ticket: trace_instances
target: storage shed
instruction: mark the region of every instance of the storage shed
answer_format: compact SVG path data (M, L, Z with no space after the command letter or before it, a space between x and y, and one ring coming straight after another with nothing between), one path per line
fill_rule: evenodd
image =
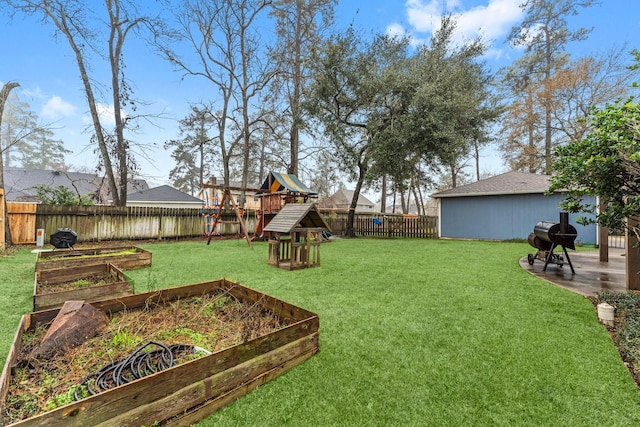
M439 236L448 238L499 240L526 239L538 221L558 221L561 210L559 206L565 197L561 191L550 195L545 194L549 187L549 176L513 171L430 195L439 202ZM569 222L576 227L578 235L576 242L587 244L597 244L597 225L582 226L576 223L577 218L587 214L570 214ZM594 199L588 203L596 203Z
M322 232L329 228L314 204L293 203L284 205L263 230L269 232L269 253L268 264L288 270L292 270L320 266L320 245L322 241Z

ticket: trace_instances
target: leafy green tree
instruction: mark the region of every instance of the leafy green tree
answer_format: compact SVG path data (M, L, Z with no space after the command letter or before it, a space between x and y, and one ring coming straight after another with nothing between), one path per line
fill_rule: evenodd
M449 18L444 18L440 31L433 35L431 46L422 46L414 53L410 53L409 39L378 35L366 42L351 29L343 34L335 35L319 50L313 62L316 68L310 96L305 104L334 148L335 156L342 169L350 172L356 185L350 208L350 224L362 186L387 177L393 181L392 187L403 195L413 194L417 202L421 198L417 190L424 179L419 179L418 171L433 169L444 163L458 174L460 159L470 153L474 143L485 138L487 125L497 117L498 110L486 102L488 77L479 60L485 46L477 40L457 47L451 42L455 23ZM348 223L347 236L351 230Z
M571 31L568 26L567 17L578 14L578 9L591 6L596 0L527 0L520 5L526 15L523 21L512 29L508 39L512 44L524 46L527 58L525 72L516 73L527 79L524 84L524 89L529 83L537 82L545 86L542 92L543 96L541 100L544 111L542 120L543 126L545 171L550 174L552 165L553 115L553 104L550 90L547 86L556 71L566 63L568 57L565 49L568 42L585 40L590 30L583 28Z
M563 189L569 191L569 195L563 202L563 207L571 212L588 212L594 215L596 219L582 218L581 223L597 222L614 230L624 230L627 218L640 218L640 104L631 99L607 105L602 109L594 108L591 115L593 130L581 140L557 148L555 152L557 159L551 181L550 192ZM598 196L605 209L598 212L598 206L583 202L583 195ZM633 226L634 231L638 234L637 226Z
M62 185L55 187L44 185L37 185L35 186L37 198L44 204L67 205L93 205L92 195L82 195Z
M431 169L438 172L440 167L446 168L452 176L452 185L457 186L456 177L460 174L477 145L489 140L489 127L501 112L500 106L493 103L489 90L489 84L492 78L480 59L486 48L480 39L457 45L451 42L456 23L449 17L443 19L441 29L433 35L430 45L421 46L416 53L404 59L394 58L394 65L386 69L385 80L387 84L383 86L393 88L381 99L382 135L377 140L373 156L376 160L374 168L392 178L396 183L396 189L403 189L403 181L409 182L416 179L415 171L421 169Z
M620 231L627 229L640 238L640 229L638 223L640 216L640 105L632 96L625 101L620 100L612 104L608 104L601 108L592 107L590 117L591 132L582 139L557 148L555 153L558 159L554 165L554 170L549 191L568 190L569 195L563 202L563 208L571 212L587 212L594 215L590 218L580 218L581 223L598 223L613 230ZM640 51L633 49L634 64L628 67L631 72L640 69ZM598 196L599 206L583 202L583 195ZM633 82L632 87L638 88L638 84Z
M6 147L3 151L5 167L18 166L29 168L60 170L66 170L65 156L72 151L65 149L63 141L54 139L54 132L45 125L40 124L38 117L30 108L29 104L20 100L15 96L11 96L6 104L2 124L0 139L7 142Z
M553 146L563 144L582 139L589 130L590 123L588 119L592 105L602 106L607 102L627 97L630 92L630 82L637 71L626 68L627 55L626 48L610 48L600 53L587 56L569 62L556 70L553 76L544 83L527 80L527 75L517 76L513 73L524 72L525 57L518 61L504 75L503 82L510 92L519 96L511 97L512 101L502 122L505 137L500 146L503 156L512 170L521 170L534 173L545 172L546 159L544 142L545 130L544 122L546 102L550 102L552 107Z
M20 158L22 166L26 168L31 168L51 170L67 170L68 168L65 162L65 156L73 151L64 148L64 142L53 138L54 133L50 129L42 128L37 128L29 137L25 144L22 144L20 148Z
M399 40L379 35L370 43L365 42L351 27L347 32L333 36L316 51L313 61L314 67L314 79L305 106L313 118L319 123L324 135L331 143L336 161L356 182L353 199L351 201L345 235L354 237L353 225L358 198L370 166L371 152L378 139L382 137L382 130L391 125L388 114L384 113L384 98L394 93L385 80L387 66L396 62L391 57L403 56L407 46L407 40Z

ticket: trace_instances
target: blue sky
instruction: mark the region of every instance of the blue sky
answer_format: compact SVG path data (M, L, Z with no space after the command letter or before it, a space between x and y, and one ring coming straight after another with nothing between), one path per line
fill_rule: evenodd
M74 152L67 157L67 164L93 170L96 159L89 141L90 133L85 131L88 122L88 113L76 67L66 41L54 39L51 27L42 25L38 19L19 16L11 20L4 14L0 18L0 82L17 81L22 86L14 91L21 101L27 102L43 123L48 123L53 126L57 139L63 140L67 148ZM504 38L513 26L521 21L522 13L518 6L524 0L368 0L364 1L342 0L336 9L337 28L345 28L351 23L365 32L383 32L408 34L418 43L428 40L443 13L452 13L457 19L460 38L482 35L490 46L486 58L488 65L495 69L508 64L520 55L520 51L504 44ZM161 114L164 118L151 123L142 123L143 129L134 139L147 147L147 158L142 161L142 175L152 185L168 184L168 172L174 165L170 155L162 147L165 140L177 137L177 121L187 115L189 104L203 100L203 94L204 82L193 77L182 78L171 66L140 43L125 47L128 78L133 82L135 97L146 101L139 109L147 114ZM627 43L629 49L640 48L640 8L630 5L638 0L602 0L602 4L581 10L579 15L570 18L570 28L594 27L587 41L570 46L570 52L576 57ZM488 147L482 154L481 167L483 173L503 173L505 169L496 151ZM93 69L97 78L109 79L106 70ZM102 106L106 110L113 108L106 100ZM92 0L86 3L101 5L99 1Z

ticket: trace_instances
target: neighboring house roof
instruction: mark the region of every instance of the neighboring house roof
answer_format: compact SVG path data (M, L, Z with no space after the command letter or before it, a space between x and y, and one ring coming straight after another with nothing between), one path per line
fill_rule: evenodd
M164 185L157 187L128 194L126 199L129 201L154 202L169 202L200 203L203 201L198 198L176 189L168 185Z
M337 191L337 192L321 201L321 206L327 208L335 208L348 206L350 205L354 195L354 190L349 190L343 189ZM357 206L368 206L374 208L375 204L365 196L362 194L360 194L357 201Z
M149 189L149 187L145 179L130 179L128 184L127 186L127 190L128 194L130 194L136 192L144 191Z
M264 229L266 231L286 233L290 233L294 228L298 227L315 228L319 227L329 229L327 224L317 210L315 204L307 203L290 203L283 206L281 210L272 218Z
M4 169L4 188L7 201L28 202L38 202L36 187L38 185L44 185L53 188L61 186L69 189L75 194L86 196L92 195L96 197L100 195L103 179L95 174L46 170L8 167Z
M270 172L261 187L262 190L266 190L272 193L275 193L281 191L289 191L293 193L297 193L303 195L316 195L317 193L313 191L303 184L295 175L275 172Z
M520 194L539 194L547 191L550 184L549 182L550 176L523 172L511 171L472 183L429 195L433 198L459 197L478 196L497 195Z

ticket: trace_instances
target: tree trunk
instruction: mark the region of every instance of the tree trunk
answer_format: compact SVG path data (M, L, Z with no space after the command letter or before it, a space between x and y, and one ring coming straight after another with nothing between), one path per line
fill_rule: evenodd
M302 78L300 27L300 13L298 13L297 20L297 24L295 31L294 51L293 74L293 94L291 100L292 122L290 132L290 164L288 169L289 173L298 176L299 148L299 125L301 120L300 105Z
M381 200L380 210L383 214L384 213L386 212L387 182L387 176L385 173L382 178Z
M79 70L91 116L96 138L104 165L106 177L114 205L120 205L119 196L108 147L101 124L93 90L84 59L83 52L76 42L66 20L60 21L52 15L49 16L55 21L58 28L66 37L74 53Z
M367 170L367 163L366 159L364 160L358 160L358 178L349 210L348 214L347 227L345 233L346 237L355 237L355 231L354 227L355 217L355 212L357 205L357 203Z
M20 86L18 82L6 82L0 91L0 130L2 127L2 120L5 104L10 92L15 88ZM8 219L8 213L7 209L6 196L3 196L1 201L4 205L4 217L2 220L5 231L5 240L0 243L0 247L4 248L5 244L12 245L12 239ZM1 150L7 149L10 142L6 142L7 146L3 147L2 141L0 139L0 187L4 195L4 171L3 158Z
M476 174L476 181L480 181L480 168L479 155L480 157L479 150L479 144L477 140L474 140L474 154L475 158Z

